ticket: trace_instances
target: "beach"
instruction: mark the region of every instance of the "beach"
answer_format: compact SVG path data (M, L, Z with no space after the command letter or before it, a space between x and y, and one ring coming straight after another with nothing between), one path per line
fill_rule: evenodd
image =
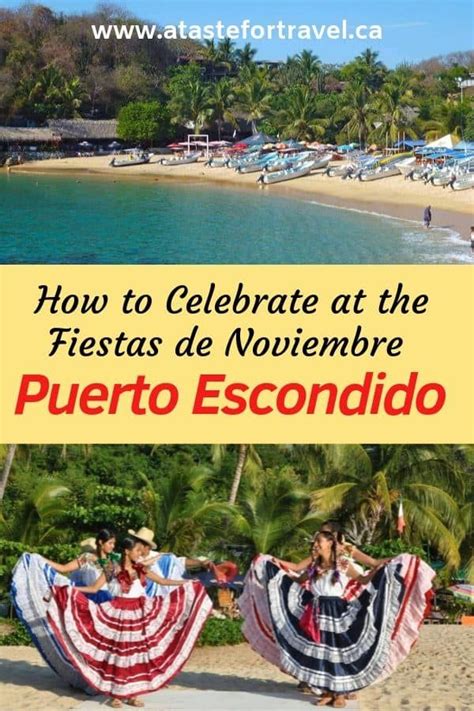
M79 180L81 174L102 176L116 180L144 179L158 181L185 181L196 184L214 183L227 186L284 195L317 202L322 204L386 215L421 222L424 208L430 203L433 214L433 226L455 229L466 241L469 237L474 204L471 190L457 192L439 187L426 186L421 182L413 182L397 176L367 183L356 180L342 180L338 178L329 178L321 172L299 179L262 188L256 183L257 174L240 174L228 168L206 168L203 161L197 163L172 167L162 166L155 158L148 164L117 168L110 167L110 156L92 156L32 162L10 168L11 172L26 172L39 175L61 173L76 174Z
M422 627L419 641L408 658L388 680L360 692L358 696L361 711L472 711L474 705L470 698L474 673L473 668L474 628L453 625L433 626ZM193 710L192 691L210 689L261 694L290 692L294 687L293 681L256 655L247 644L230 647L208 647L195 649L183 672L173 682L173 690L185 689L190 698L189 711ZM0 682L2 693L2 707L10 711L74 709L86 700L85 695L74 691L62 683L49 669L33 647L1 647L0 652ZM308 709L312 708L309 697L302 697L308 700Z

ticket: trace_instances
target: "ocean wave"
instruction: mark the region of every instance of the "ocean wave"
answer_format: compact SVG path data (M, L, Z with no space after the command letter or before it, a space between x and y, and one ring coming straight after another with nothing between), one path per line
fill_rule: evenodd
M411 224L419 226L420 230L419 235L426 236L427 232L422 226L421 221L402 217L395 216L380 212L347 206L332 205L314 200L305 200L305 203L336 210L342 210L357 213L363 215L367 215L397 222ZM463 238L459 232L451 228L447 227L433 226L428 233L440 232L445 233L453 240L457 241L461 244L466 245L467 241Z

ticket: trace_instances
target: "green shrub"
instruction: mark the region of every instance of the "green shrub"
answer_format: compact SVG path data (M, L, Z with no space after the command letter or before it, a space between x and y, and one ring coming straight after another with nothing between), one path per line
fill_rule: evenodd
M17 620L11 620L7 624L15 629L5 635L1 634L1 624L0 627L0 646L32 646L33 644L30 635L22 624Z
M216 646L235 645L245 642L241 629L242 623L242 619L219 619L211 617L207 622L202 632L198 642L198 646Z
M425 551L421 548L413 545L401 538L396 538L398 539L386 540L376 545L366 545L362 546L363 552L370 556L378 559L383 558L394 557L403 553L410 553L418 556L423 559L427 558Z

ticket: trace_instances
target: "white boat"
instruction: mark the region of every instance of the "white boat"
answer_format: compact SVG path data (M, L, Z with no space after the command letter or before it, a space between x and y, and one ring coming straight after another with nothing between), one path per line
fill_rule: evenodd
M236 167L236 172L245 174L248 173L263 171L265 167L274 160L278 158L278 153L270 153L258 159L258 160L246 162Z
M212 157L204 164L206 167L215 168L223 167L227 167L229 161L229 157Z
M195 151L193 152L184 154L182 157L177 157L169 159L163 158L160 162L162 165L170 167L193 163L197 162L201 154L201 151Z
M397 163L400 172L404 177L408 177L414 169L416 165L416 159L415 155L410 157L402 160Z
M143 153L139 153L137 154L131 154L126 157L120 158L113 157L109 164L110 166L115 168L122 167L129 167L137 165L146 164L150 162L151 155Z
M474 173L469 173L462 175L458 176L456 180L451 184L452 189L456 191L465 190L465 189L474 188Z
M322 169L327 168L332 158L332 154L325 154L315 158L313 168L313 170Z
M271 173L267 173L263 174L259 177L257 182L267 185L290 180L306 176L313 170L315 161L313 160L308 160L297 164L292 167L282 171Z
M382 179L400 174L400 171L397 165L389 165L385 166L380 166L374 169L365 170L361 172L358 176L360 180L364 182Z

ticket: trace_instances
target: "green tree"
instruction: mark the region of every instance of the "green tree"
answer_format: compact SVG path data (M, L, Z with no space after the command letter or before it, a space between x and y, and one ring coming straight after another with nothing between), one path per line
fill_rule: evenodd
M268 73L265 69L253 70L248 67L244 67L239 74L238 104L240 108L246 115L252 126L252 133L256 134L258 130L257 125L258 121L271 113L271 108L273 95Z
M170 117L167 108L155 100L150 102L132 102L125 106L119 111L118 120L117 133L120 138L127 141L132 141L142 143L148 145L164 140L170 135Z
M369 133L371 129L371 123L373 115L371 104L371 96L370 91L366 84L361 82L355 82L347 85L341 97L339 105L333 120L345 122L344 123L339 136L344 140L356 139L362 145L366 144Z
M72 118L78 116L81 105L85 95L80 79L76 77L68 79L55 66L49 65L36 74L20 81L18 89L19 102L26 114L34 119L42 121L49 118Z
M69 500L70 490L63 483L51 477L45 477L20 504L16 509L15 514L9 525L9 537L24 544L33 545L59 541L65 532L59 528L70 504Z
M223 79L212 86L210 97L210 102L212 113L212 118L216 121L218 130L218 139L221 140L222 126L226 122L233 126L237 125L233 111L236 99L235 91L232 83L227 79Z
M313 531L321 519L309 511L309 493L301 484L291 468L286 467L277 470L261 470L246 481L239 506L240 513L235 520L235 529L241 539L252 547L252 553L268 553L276 555L282 555L307 536L308 529Z
M201 465L178 470L171 473L165 481L160 482L159 488L155 487L151 480L144 475L140 477L144 487L142 491L146 516L146 525L156 532L160 549L164 551L172 551L180 555L196 553L199 547L208 545L208 541L220 536L222 531L222 524L225 518L233 515L234 509L218 497L211 494L212 472L209 468Z
M285 94L283 102L283 108L277 114L275 120L278 127L283 137L311 141L317 138L324 136L327 121L318 115L318 106L314 92L307 86L299 85L289 90Z
M410 446L396 445L367 448L356 445L340 445L324 447L320 475L321 485L312 493L313 511L326 516L342 511L346 527L352 526L353 533L358 532L359 543L375 543L383 536L394 536L398 501L402 498L407 525L406 538L414 544L428 543L442 555L448 565L455 568L460 564L460 545L463 537L459 502L464 496L465 483L463 473L453 457L450 449L440 445L416 445Z
M167 85L170 98L169 108L171 112L173 122L191 129L196 133L200 132L211 114L210 93L210 86L202 80L200 68L195 63L184 67L180 67L175 70Z
M250 43L246 43L243 48L235 50L235 57L237 61L239 68L246 66L248 66L252 64L257 53L256 49L252 47Z

